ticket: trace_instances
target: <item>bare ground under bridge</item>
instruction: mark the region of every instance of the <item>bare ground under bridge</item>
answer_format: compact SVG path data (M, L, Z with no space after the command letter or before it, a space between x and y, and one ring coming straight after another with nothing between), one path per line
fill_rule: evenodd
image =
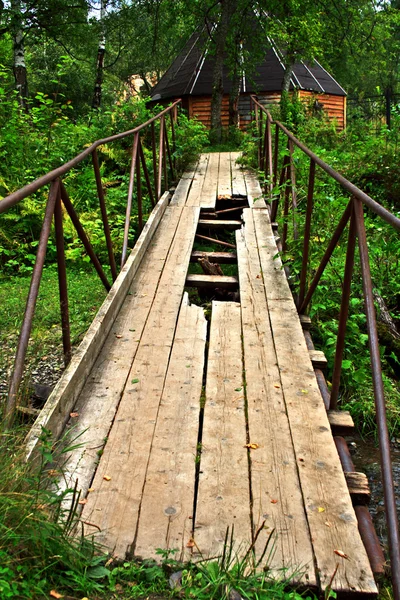
M257 179L239 168L234 153L203 154L195 168L184 175L171 198L166 193L156 206L136 246L84 340L34 426L28 440L29 452L33 454L42 425L53 431L56 438L69 428L80 444L67 457L63 466L67 485L73 486L77 479L84 500L82 516L87 534L92 534L116 555L155 558L157 549L176 548L182 560L222 554L227 527L232 531L236 552L242 556L253 543L256 560L262 556L267 540L271 539L262 564L278 575L284 572L293 582L325 590L333 578L333 589L343 595L375 595L377 591L369 561L358 531L352 500L331 432L332 419L326 412L300 322L281 262L266 206ZM192 265L205 256L211 262L230 263L229 275L201 275ZM209 309L190 302L187 291L194 288L210 302ZM202 251L202 245L215 236L228 242L219 251Z

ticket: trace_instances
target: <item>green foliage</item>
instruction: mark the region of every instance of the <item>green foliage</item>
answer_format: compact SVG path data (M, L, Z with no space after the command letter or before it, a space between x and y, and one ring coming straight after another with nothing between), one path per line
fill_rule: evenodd
M201 122L195 119L189 119L183 112L179 116L178 124L175 126L176 148L174 155L178 172L181 175L187 166L195 161L208 143L208 139L207 130Z

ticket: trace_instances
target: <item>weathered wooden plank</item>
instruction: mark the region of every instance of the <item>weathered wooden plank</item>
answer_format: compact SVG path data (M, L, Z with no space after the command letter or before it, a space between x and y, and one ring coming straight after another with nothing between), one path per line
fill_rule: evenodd
M62 432L77 399L83 387L119 311L150 242L165 211L169 200L169 194L167 191L159 201L150 216L135 246L88 330L78 349L74 354L71 361L46 403L26 438L26 456L28 461L34 457L39 438L42 434L43 428L52 432L54 440L58 439Z
M143 489L160 400L163 392L172 344L199 213L199 208L183 207L181 217L140 343L121 401L92 485L94 491L89 496L83 511L83 521L96 525L100 530L97 538L108 547L115 549L116 556L123 557L131 550L136 536ZM96 533L96 528L86 524L86 533Z
M321 351L313 349L314 350L309 350L309 353L310 359L314 368L323 369L327 368L327 360L323 351Z
M345 472L345 476L348 487L349 492L351 497L354 504L363 505L368 504L371 498L371 494L370 490L367 476L363 473L357 472Z
M311 363L298 316L279 257L275 259L277 251L267 211L253 211L267 301L280 374L305 504L321 587L326 589L338 563L339 565L333 584L333 589L345 593L378 593L366 552L358 531L357 522L345 479L331 433L328 419ZM337 550L344 552L351 560L343 558L337 554ZM280 301L276 303L277 293Z
M242 224L242 222L238 220L216 219L199 219L199 224L198 222L199 227L203 228L205 227L211 229L221 229L234 230L240 228Z
M243 171L240 166L236 163L237 159L241 156L241 152L231 152L230 155L231 168L232 190L232 196L242 196L245 198L247 195L247 191Z
M258 180L257 174L245 168L244 172L244 176L246 187L249 206L253 209L256 208L266 208L267 206L265 201L263 195L260 184Z
M201 259L205 257L212 263L227 264L235 264L237 260L236 254L232 252L211 252L197 251L193 251L191 255L191 262L197 262Z
M222 196L226 197L230 197L232 194L231 171L230 160L230 152L220 152L220 163L218 181L218 197Z
M220 157L219 153L210 153L208 156L209 160L209 164L206 175L202 191L199 205L204 208L214 208L216 203Z
M189 305L187 294L185 294L180 312L165 384L158 415L142 499L138 531L134 551L137 556L156 559L156 549L177 549L181 552L174 556L178 561L188 558L187 542L191 538L193 525L192 516L193 510L200 402L202 389L207 327L203 309L194 305Z
M244 392L242 376L242 354L240 308L240 304L225 302L213 302L207 371L206 396L202 442L199 485L194 538L198 549L206 556L216 556L222 553L227 527L234 528L235 551L240 555L247 550L251 542L250 500L249 493Z
M351 435L354 431L354 423L352 417L348 411L340 410L328 410L328 418L332 431L333 435L342 436L347 435Z
M296 462L285 405L270 325L253 220L253 212L248 208L245 213L245 228L236 234L242 314L243 345L249 432L250 442L259 446L250 452L251 468L251 484L253 500L253 520L255 530L265 521L265 526L256 545L257 557L261 556L270 534L272 538L265 559L270 569L277 572L283 568L288 569L287 575L298 581L315 585L317 581L314 566L312 548L298 475Z
M182 176L175 190L171 200L170 205L182 206L186 204L187 198L194 179L197 171L198 160L195 165L188 168Z
M187 206L198 207L201 201L203 187L209 163L209 154L201 154L197 166L187 198L186 203Z
M188 274L186 278L186 287L212 288L210 289L218 288L230 290L234 290L238 288L239 282L237 277L231 276L209 275L203 274Z
M73 487L77 479L83 498L90 486L98 460L104 446L132 365L153 301L164 265L179 222L179 218L182 211L182 207L168 207L135 277L125 300L86 383L73 408L75 415L66 426L72 426L70 436L78 439L80 445L67 455L63 454L63 477L60 483L61 488ZM67 437L66 443L70 445Z

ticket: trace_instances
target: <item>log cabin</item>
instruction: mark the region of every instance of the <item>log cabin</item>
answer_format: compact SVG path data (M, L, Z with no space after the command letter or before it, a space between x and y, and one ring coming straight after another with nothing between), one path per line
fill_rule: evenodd
M211 99L213 78L214 58L209 52L210 45L206 27L198 29L190 38L182 50L165 73L151 91L151 103L165 104L180 98L190 117L196 117L209 129L211 121ZM290 83L290 91L298 94L300 99L316 110L323 111L333 120L340 131L346 127L346 92L330 74L316 61L310 63L299 61L294 66ZM285 69L283 55L272 40L268 38L268 45L265 50L264 57L256 68L244 72L241 83L238 107L240 128L245 129L250 120L250 96L255 94L260 102L269 108L280 101L283 78ZM232 86L228 68L224 67L224 93L222 109L222 123L225 128L229 126L229 96Z

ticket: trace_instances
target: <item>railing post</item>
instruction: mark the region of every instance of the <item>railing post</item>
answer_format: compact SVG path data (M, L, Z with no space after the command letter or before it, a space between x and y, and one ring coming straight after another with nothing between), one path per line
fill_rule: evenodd
M276 186L278 181L278 167L279 145L279 128L278 124L276 124L275 133L275 142L274 153L273 174L273 185Z
M173 180L175 180L175 172L172 159L170 150L170 146L168 138L168 134L166 124L166 120L165 123L165 134L166 152L168 159L171 175Z
M148 171L141 141L139 138L139 150L143 171L145 177L147 188L150 198L153 209L155 205L154 195Z
M51 182L44 218L39 240L38 248L29 291L15 358L13 371L10 382L9 392L5 409L4 428L9 428L12 424L17 403L19 389L22 378L25 358L30 336L32 325L46 254L52 219L59 190L60 183L58 179Z
M156 147L155 126L153 121L151 124L151 139L152 149L153 171L153 175L155 195L155 202L158 202L159 198L158 191L157 166Z
M114 282L117 277L117 272L115 258L113 250L111 237L106 207L105 202L104 191L102 186L101 177L98 159L97 151L95 148L92 154L92 159L94 170L98 195L102 217L103 224L103 228L105 236L111 272L113 280Z
M142 198L142 187L141 183L140 162L140 153L138 152L136 156L136 172L137 192L138 214L138 219L139 231L141 232L143 228L143 221Z
M164 188L164 192L167 190L168 186L168 173L167 158L168 154L167 149L167 133L165 123L165 118L163 121L164 136L163 134L163 168Z
M125 263L127 258L127 254L129 233L132 204L134 185L134 180L139 141L139 133L134 134L134 139L132 147L132 155L131 162L129 183L127 203L125 222L123 244L121 262L121 269Z
M62 332L64 360L65 367L69 364L72 355L70 333L70 328L67 281L65 255L61 198L59 191L58 192L54 212L54 219L56 243L58 272L59 291Z
M354 208L352 205L352 214L351 214L347 248L342 298L340 311L338 332L336 344L336 348L330 400L330 409L336 409L338 401L342 363L345 344L345 338L349 307L352 275L353 271L356 240L356 230L354 212Z
M178 107L174 107L174 109L170 112L171 128L172 149L173 153L173 176L175 180L176 159L175 157L176 147L175 125L176 114L176 110L174 110Z
M284 179L286 183L285 188L284 203L283 216L284 222L283 220L282 243L282 251L285 252L287 248L288 221L289 205L289 194L290 192L288 184L290 166L288 163L285 170L285 177Z
M363 206L360 200L355 199L354 204L363 286L364 297L368 331L375 404L379 440L381 466L385 504L386 517L388 528L388 536L394 598L398 600L400 596L400 547L399 530L393 480L390 444L386 416L386 410L382 377L377 329L368 252L363 211Z
M164 137L163 116L160 119L160 124L159 147L159 154L158 171L156 191L157 202L161 196L161 187L163 168L163 159L164 141Z
M296 218L297 206L296 178L293 157L294 152L292 140L288 140L289 155L290 173L291 191L292 205L293 227L293 239L296 241L298 238L298 231Z
M271 124L271 120L269 114L267 116L266 130L267 134L267 157L266 172L266 176L268 179L268 190L269 200L272 201L273 179L272 147Z
M313 207L313 201L315 178L315 170L316 166L315 161L311 158L310 164L307 199L306 219L305 223L304 236L302 260L302 267L300 276L300 280L298 304L299 308L301 306L304 300L306 285L308 264L309 252L309 247L311 231L311 226Z

